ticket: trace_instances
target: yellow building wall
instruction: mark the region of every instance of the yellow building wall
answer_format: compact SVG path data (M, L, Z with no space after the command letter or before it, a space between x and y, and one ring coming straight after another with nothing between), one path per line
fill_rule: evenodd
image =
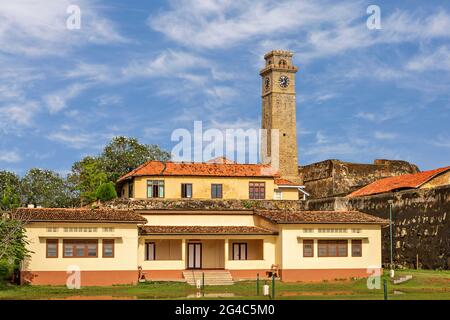
M178 214L175 212L166 212L168 213L163 215L153 214L142 214L147 220L149 225L174 226L254 226L254 218L252 214L235 214L213 215L202 214L196 215L186 215Z
M334 225L326 224L319 225L319 224L297 224L293 225L282 225L280 229L282 269L350 269L373 268L381 268L381 226L377 225L350 225L338 224ZM318 257L318 245L316 241L320 239L349 239L362 239L362 257L351 257L351 241L348 245L348 257ZM303 239L314 239L314 257L303 257ZM333 229L331 228L347 229L348 233L335 232L337 233L319 233L318 228ZM304 229L314 229L314 232L305 232ZM360 229L359 233L353 232L352 229Z
M29 257L24 261L22 271L66 271L68 266L77 265L81 271L104 270L137 270L137 262L138 230L136 224L66 223L47 223L31 223L26 226L27 239L29 240L28 249L32 252ZM63 239L98 239L98 258L63 258ZM58 239L58 258L46 258L46 239ZM102 258L102 239L114 239L114 258ZM97 228L97 232L64 232L64 227L76 227ZM47 227L57 228L57 232L48 232ZM113 232L105 232L102 228L114 228Z
M282 200L299 200L299 192L297 188L279 188L280 191L281 189L282 195Z
M276 187L273 178L257 178L223 177L181 177L167 176L163 177L134 177L134 198L139 199L147 199L147 180L164 180L165 188L165 199L181 199L181 183L191 183L193 191L193 199L211 199L211 184L222 184L222 191L223 199L249 199L249 182L265 182L265 199L272 200L274 197L274 190ZM289 199L293 196L289 191Z
M450 184L450 170L448 171L443 173L435 177L420 187L421 188L431 188L439 186L448 185Z

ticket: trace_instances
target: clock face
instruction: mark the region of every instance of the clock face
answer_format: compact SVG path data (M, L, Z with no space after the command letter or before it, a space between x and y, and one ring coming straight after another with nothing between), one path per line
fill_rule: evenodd
M287 88L289 85L289 78L287 76L284 75L280 76L279 81L278 80L280 87L285 88Z
M265 90L269 90L270 84L270 79L271 78L267 77L265 79Z

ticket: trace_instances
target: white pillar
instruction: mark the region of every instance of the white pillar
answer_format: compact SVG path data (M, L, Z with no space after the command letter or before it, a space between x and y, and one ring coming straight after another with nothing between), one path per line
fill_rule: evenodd
M225 264L225 269L228 269L229 253L229 240L227 239L225 239L225 243L224 247L225 253L224 251L225 262L224 260Z
M186 253L187 250L186 245L187 247L186 243L186 239L182 239L182 255L181 257L184 264L184 265L185 270L187 266Z

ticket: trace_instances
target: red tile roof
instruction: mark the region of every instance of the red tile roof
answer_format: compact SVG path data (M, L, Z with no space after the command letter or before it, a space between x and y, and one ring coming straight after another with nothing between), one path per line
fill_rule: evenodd
M274 181L276 185L281 185L296 186L300 186L300 184L298 183L293 182L289 180L283 179L279 178L281 179L275 179L275 181Z
M413 174L409 174L386 178L378 180L366 186L351 193L346 197L351 197L371 195L376 194L393 191L398 189L417 188L430 180L437 175L450 170L450 166L436 169Z
M118 223L145 223L148 221L139 214L131 210L103 209L90 209L78 208L74 209L64 208L19 208L13 212L12 216L17 219L28 222L42 222L46 221L71 222L95 222Z
M273 177L279 173L274 171L269 165L255 164L239 164L217 163L204 163L182 162L175 162L149 161L121 177L118 182L122 181L130 177L139 176L211 176L234 177Z
M149 226L140 226L139 229L141 235L162 234L173 234L175 235L179 234L202 235L223 235L227 234L240 235L274 235L279 233L270 230L259 227L253 226Z
M283 210L274 211L262 210L260 211L255 211L256 214L274 222L280 224L287 224L291 223L302 224L345 224L388 224L390 221L357 211L291 211Z

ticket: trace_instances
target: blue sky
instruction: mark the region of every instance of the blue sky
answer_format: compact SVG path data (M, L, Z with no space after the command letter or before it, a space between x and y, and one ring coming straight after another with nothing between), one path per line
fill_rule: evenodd
M403 159L417 164L423 170L450 165L450 7L448 1L267 1L196 0L148 1L73 1L65 0L23 1L17 0L0 2L0 168L23 174L32 167L48 168L66 174L74 161L86 155L98 153L106 142L115 135L136 136L144 143L156 143L170 151L174 145L169 138L175 128L192 129L194 120L201 120L208 128L259 128L261 119L260 80L259 71L263 64L263 53L273 49L287 49L295 52L294 60L300 69L297 75L297 106L299 161L304 164L331 158L357 162L371 162L376 158ZM368 4L377 4L381 9L381 30L369 30L366 25ZM81 10L81 30L66 29L67 6L77 4Z

